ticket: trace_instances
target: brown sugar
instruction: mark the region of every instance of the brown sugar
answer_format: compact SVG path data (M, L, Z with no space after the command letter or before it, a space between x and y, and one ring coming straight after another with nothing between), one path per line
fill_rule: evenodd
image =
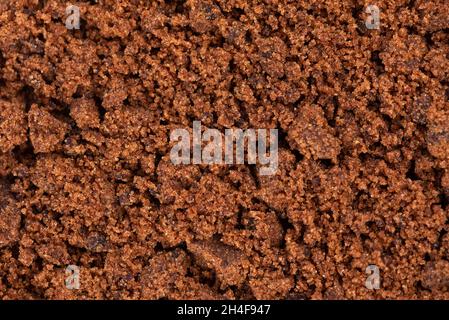
M446 0L387 1L305 0L290 1L196 0L117 1L109 0L77 2L81 14L80 29L66 29L66 1L4 0L0 2L0 299L449 299L449 7ZM206 165L174 165L170 160L170 133L177 128L191 129L193 120L214 129L279 129L279 166L275 175L260 176L258 164ZM367 29L365 7L370 4L380 7L380 29ZM78 266L80 289L69 289L65 284L67 266ZM380 271L380 289L370 289L366 284L370 264Z
M54 117L44 110L39 109L36 105L33 105L28 113L28 124L30 132L30 139L36 153L46 153L55 151L56 147L63 139L68 128L68 125Z

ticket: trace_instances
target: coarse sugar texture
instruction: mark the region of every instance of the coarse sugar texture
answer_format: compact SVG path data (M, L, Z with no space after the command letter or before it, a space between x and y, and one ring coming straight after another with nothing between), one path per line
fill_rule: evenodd
M67 2L60 0L0 0L0 299L449 299L449 5L447 0L356 0L154 0L104 0L75 2L80 14L80 28L67 29ZM193 120L221 131L230 128L277 128L279 132L279 166L275 175L260 176L257 165L174 165L170 159L170 131L179 128L191 128ZM381 21L378 29L368 28L366 7L378 6ZM67 266L77 266L79 289L67 286ZM366 285L374 274L366 273L369 265L379 270L379 288Z

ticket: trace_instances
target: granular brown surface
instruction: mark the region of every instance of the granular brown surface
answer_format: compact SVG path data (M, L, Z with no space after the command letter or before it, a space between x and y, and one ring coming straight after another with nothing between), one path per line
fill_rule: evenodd
M302 0L157 0L93 0L74 3L81 9L81 30L68 30L65 25L67 2L58 0L0 0L0 299L349 299L364 298L449 299L449 5L447 0L327 0L310 1ZM257 165L175 165L169 160L171 129L190 128L196 119L209 128L279 128L279 170L275 176L259 176ZM380 30L367 30L365 8L372 3L380 7ZM375 265L380 269L381 289L369 290L365 285L367 265ZM68 264L80 267L80 289L70 290L64 284Z

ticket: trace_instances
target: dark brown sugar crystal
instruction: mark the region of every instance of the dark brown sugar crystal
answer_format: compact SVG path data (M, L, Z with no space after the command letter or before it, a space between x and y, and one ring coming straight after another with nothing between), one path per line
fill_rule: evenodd
M80 10L80 28L67 29L67 2L60 0L0 0L0 299L449 299L449 3L445 0L426 1L272 0L105 0L72 2ZM177 128L191 129L193 120L221 131L230 128L277 128L279 132L278 171L273 175L260 176L257 165L174 165L170 159L170 133ZM379 7L380 29L368 28L368 5ZM67 286L67 266L78 269L79 289ZM376 289L368 285L371 265L379 270L380 286Z

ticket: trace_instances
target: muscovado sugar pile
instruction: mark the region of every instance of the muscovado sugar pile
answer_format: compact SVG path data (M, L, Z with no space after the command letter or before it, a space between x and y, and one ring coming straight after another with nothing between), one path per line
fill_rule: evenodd
M281 0L157 0L105 0L76 2L81 14L80 30L67 30L65 0L1 0L0 5L0 299L341 299L368 298L449 299L449 6L446 0L295 1ZM275 176L259 176L256 165L175 165L169 160L171 130L191 127L193 120L222 131L228 128L279 128L279 169ZM377 5L380 10L380 30L365 27L367 5ZM79 266L80 288L72 291L65 286L67 265ZM380 289L370 290L365 286L367 266L376 265L380 271Z

